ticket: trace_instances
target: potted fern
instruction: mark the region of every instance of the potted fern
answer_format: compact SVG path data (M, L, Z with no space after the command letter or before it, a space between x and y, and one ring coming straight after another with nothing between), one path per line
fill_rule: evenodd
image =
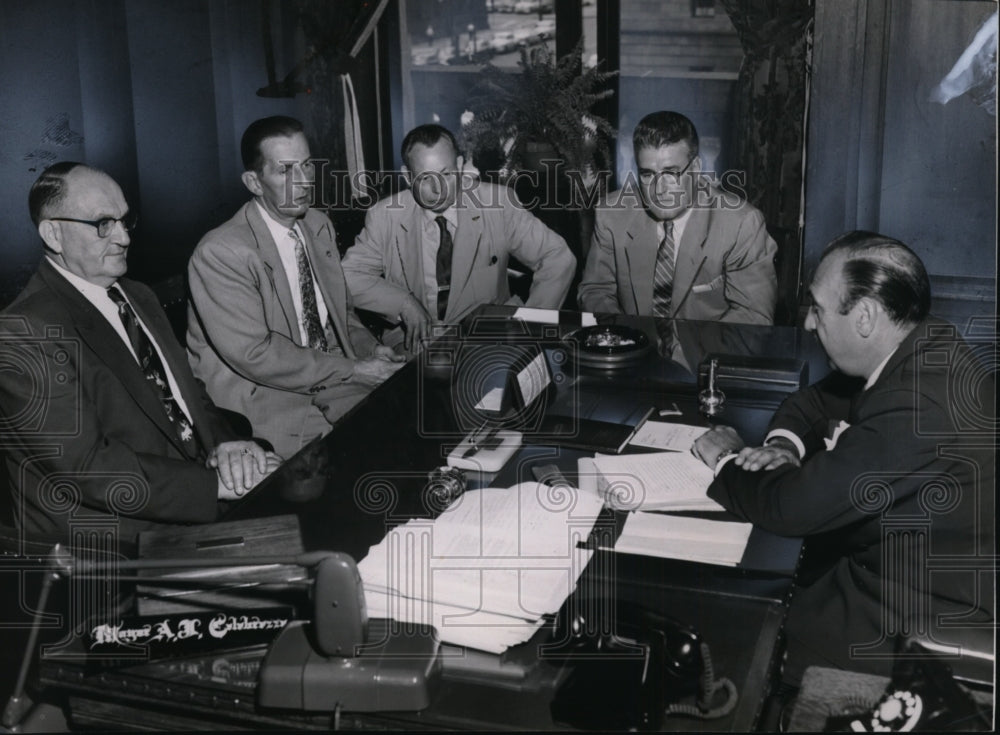
M557 59L545 44L520 49L520 73L505 71L491 65L484 66L470 98L470 109L462 117L460 142L467 156L499 159L499 177L503 179L517 171L537 170L540 160L554 158L562 162L566 171L581 171L587 179L610 165L609 139L615 132L609 121L591 111L595 104L614 93L605 84L616 74L582 66L582 41L572 52Z

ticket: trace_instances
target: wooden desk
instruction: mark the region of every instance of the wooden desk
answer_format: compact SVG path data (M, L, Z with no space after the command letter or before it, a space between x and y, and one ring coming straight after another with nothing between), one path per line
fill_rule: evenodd
M390 527L414 517L431 517L435 511L423 492L429 470L444 463L449 451L469 430L455 410L455 386L429 361L430 351L410 363L349 414L325 438L302 451L228 513L227 520L293 513L300 518L305 548L343 550L359 561ZM743 562L737 569L597 552L580 584L593 584L596 577L612 578L617 597L634 600L696 625L711 650L716 676L731 677L741 694L736 709L725 718L704 722L686 717L668 718L665 728L749 731L755 725L776 664L779 634L801 544L755 531ZM47 661L42 667L41 683L69 696L76 722L106 727L146 720L168 729L220 726L305 729L330 727L332 715L258 711L253 702L253 683L262 649L199 658L160 662L89 672L73 661ZM695 369L705 354L715 352L798 357L809 362L812 380L826 372L825 360L813 337L793 328L740 327L623 317L618 320L645 330L655 342L668 328L683 354L673 351L673 361L652 354L642 365L615 374L587 373L564 361L553 366L560 376L555 402L575 406L583 418L621 420L651 406L679 405L688 423L697 422ZM498 658L494 675L447 665L428 709L419 713L342 714L339 725L405 728L554 729L548 706L561 680L558 668L534 655L548 633L544 628L535 638ZM559 464L569 475L581 453L550 446L528 444L497 475L471 476L470 487L506 486L529 478L532 464ZM760 393L728 396L726 419L752 441L758 441L781 395ZM513 333L498 336L496 319L463 329L463 341L533 340L555 350L571 326L512 325ZM484 309L484 316L505 316L505 311Z

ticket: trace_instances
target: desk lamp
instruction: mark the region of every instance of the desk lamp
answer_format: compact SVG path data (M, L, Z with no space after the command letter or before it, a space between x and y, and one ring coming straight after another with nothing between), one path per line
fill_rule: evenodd
M52 566L43 583L24 658L15 689L4 710L1 724L13 730L33 705L24 690L30 664L52 583L61 578L88 578L125 571L276 565L296 565L310 570L312 580L313 622L293 621L274 639L262 664L258 684L259 706L297 710L366 712L392 710L420 710L430 705L429 683L440 669L437 630L427 625L397 625L388 620L368 620L362 583L356 564L348 555L338 552L311 552L301 554L208 559L144 559L107 562L81 562L59 545L54 546Z

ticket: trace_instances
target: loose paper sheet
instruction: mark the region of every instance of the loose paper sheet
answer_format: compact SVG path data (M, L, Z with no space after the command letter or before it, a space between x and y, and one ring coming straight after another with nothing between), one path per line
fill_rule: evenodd
M624 455L609 455L597 454L594 459L598 488L609 506L617 510L725 510L722 506L707 496L706 492L714 477L713 472L703 462L687 452L660 452L655 453Z
M667 422L651 421L646 421L638 429L628 444L665 450L689 452L695 440L707 431L706 427Z
M694 561L720 565L735 566L741 561L752 530L753 524L717 521L655 513L636 512L629 515L614 548L617 552Z

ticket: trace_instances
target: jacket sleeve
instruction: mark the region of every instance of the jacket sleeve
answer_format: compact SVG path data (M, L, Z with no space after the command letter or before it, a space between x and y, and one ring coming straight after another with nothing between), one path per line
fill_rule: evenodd
M396 242L397 234L393 232L392 221L384 205L376 204L366 214L365 225L355 242L347 251L342 262L345 278L355 306L378 313L395 323L409 294L408 289L389 280L389 266L388 259L396 257L390 250L396 246L404 247L408 244ZM411 288L420 285L410 283Z
M921 436L914 431L913 391L898 389L873 396L868 420L844 430L833 449L816 452L799 467L786 465L769 472L744 471L732 462L727 463L709 488L708 495L741 518L778 534L793 536L810 535L843 527L884 510L884 503L916 492L926 480L929 466L937 460L940 437Z
M730 307L720 319L727 322L773 325L777 291L777 284L774 262L777 246L767 231L762 213L751 207L741 220L733 247L728 252L725 259L725 298Z
M262 274L263 268L250 262L257 256L246 248L217 239L205 239L199 245L189 263L188 273L192 302L210 343L228 365L249 381L272 388L313 395L350 380L353 375L353 360L302 347L271 326L264 305L264 290L272 287Z
M622 313L623 309L617 298L617 273L614 249L614 235L610 228L607 215L599 207L595 214L595 223L590 247L581 282L578 288L578 301L583 310L598 313Z
M557 309L562 306L575 273L576 260L563 239L528 211L517 199L513 191L509 191L510 200L504 207L506 238L510 246L510 252L520 261L535 271L526 305L532 307Z
M835 371L815 384L793 394L784 400L776 412L768 428L768 433L777 430L789 432L797 436L803 444L806 458L825 447L824 441L831 421L835 423L848 419L851 399L862 390L863 380Z

